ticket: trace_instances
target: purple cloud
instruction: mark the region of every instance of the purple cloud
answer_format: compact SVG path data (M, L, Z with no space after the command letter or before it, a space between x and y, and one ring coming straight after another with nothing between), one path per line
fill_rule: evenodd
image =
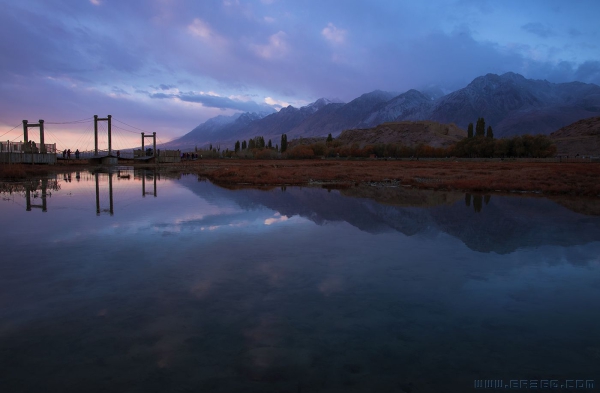
M527 77L558 82L578 80L600 84L597 15L600 11L600 4L592 3L548 6L535 3L527 3L528 20L523 20L523 4L515 1L495 2L433 0L427 3L386 1L372 2L349 0L341 8L339 3L310 0L301 3L277 1L268 2L222 1L213 2L148 0L108 1L57 0L51 3L41 0L22 0L18 2L4 2L0 22L0 90L4 104L0 108L0 132L11 129L22 118L68 120L86 115L114 113L144 128L158 128L168 139L185 133L210 117L224 112L261 111L279 107L268 103L285 102L300 106L321 97L338 97L347 102L363 93L378 89L401 92L435 84L447 90L462 87L480 74L514 71Z

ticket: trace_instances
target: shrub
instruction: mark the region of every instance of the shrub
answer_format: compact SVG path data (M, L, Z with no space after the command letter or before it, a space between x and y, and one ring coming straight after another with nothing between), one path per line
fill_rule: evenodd
M254 158L259 159L272 159L277 158L278 154L276 151L269 149L263 149L259 150L255 150L254 153Z
M287 158L301 159L314 158L315 155L313 149L307 146L303 145L298 145L290 149L287 153Z
M327 151L327 147L326 144L322 143L315 143L309 146L313 149L313 151L315 156L325 156Z

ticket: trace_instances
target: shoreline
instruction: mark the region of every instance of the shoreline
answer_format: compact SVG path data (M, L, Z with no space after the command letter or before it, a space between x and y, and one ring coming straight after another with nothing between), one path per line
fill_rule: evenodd
M301 186L312 185L327 188L348 188L360 185L386 186L449 191L500 193L531 193L545 195L559 195L600 197L600 163L575 163L504 161L460 161L446 160L442 161L424 160L420 161L392 160L347 160L343 159L321 160L255 160L233 159L203 159L195 161L185 161L175 164L162 164L158 166L151 164L133 165L134 168L158 168L162 171L192 173L205 178L220 186ZM0 181L12 181L32 176L75 170L95 170L109 167L89 165L83 159L72 163L55 165L0 165Z
M181 168L207 178L217 185L231 185L268 186L288 185L292 186L313 185L335 188L347 188L363 184L449 191L507 193L532 193L546 195L564 195L594 197L600 197L600 163L548 163L502 162L428 161L392 161L312 160L251 160L203 160L203 162L182 163Z

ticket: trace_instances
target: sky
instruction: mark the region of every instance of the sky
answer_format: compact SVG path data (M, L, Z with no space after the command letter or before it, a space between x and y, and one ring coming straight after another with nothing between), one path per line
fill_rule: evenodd
M323 97L346 102L376 89L401 93L411 88L422 89L437 86L448 92L464 87L476 77L490 73L516 72L533 79L544 79L556 83L576 81L600 84L600 2L596 0L542 1L431 0L425 1L283 0L0 0L0 141L22 139L21 120L46 120L46 142L56 142L59 148L81 148L93 138L91 117L113 115L113 147L139 145L140 131L157 132L159 142L166 142L185 134L211 117L246 112L274 111L289 105L300 107ZM35 131L30 131L31 139L37 141ZM78 120L82 123L54 124Z

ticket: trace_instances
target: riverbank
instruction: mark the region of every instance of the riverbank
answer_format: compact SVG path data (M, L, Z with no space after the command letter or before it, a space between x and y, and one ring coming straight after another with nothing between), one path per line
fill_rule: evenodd
M87 160L73 160L66 162L58 163L54 165L41 165L19 164L6 164L0 165L0 180L18 180L26 178L30 176L45 176L52 173L71 170L84 170L96 167L89 164Z
M509 193L516 192L535 193L547 195L600 196L600 163L574 163L510 162L437 161L355 160L254 160L205 159L159 166L163 171L193 173L206 178L219 185L231 186L240 185L263 186L294 185L320 185L333 188L347 188L361 184L384 185L425 189L474 192L494 192ZM50 166L34 165L0 165L0 179L13 180L34 175L41 175L68 170L81 170L97 168L74 160L68 164ZM155 167L153 164L140 167Z
M226 185L296 185L319 184L327 186L343 188L366 183L440 190L454 190L478 192L527 192L554 195L600 196L600 163L539 163L517 162L465 162L443 161L397 161L367 160L363 161L341 160L279 160L275 161L245 160L202 160L170 166L170 170L186 170L207 178L217 184Z

